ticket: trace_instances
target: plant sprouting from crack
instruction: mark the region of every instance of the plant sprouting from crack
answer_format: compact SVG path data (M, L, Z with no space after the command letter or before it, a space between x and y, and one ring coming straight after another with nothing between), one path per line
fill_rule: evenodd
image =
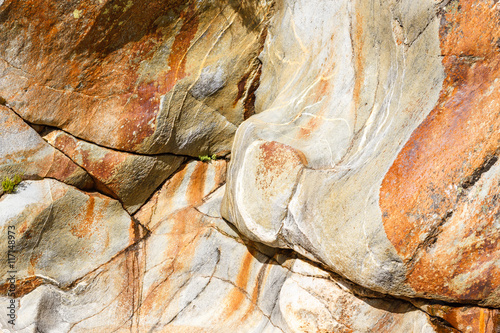
M216 160L218 155L214 154L210 156L208 155L202 155L198 156L200 161L205 162L211 162L212 160Z
M13 179L8 178L10 177L5 177L2 182L2 186L3 192L8 193L12 193L15 191L16 191L17 186L22 180L22 179L21 175L17 174L13 177Z

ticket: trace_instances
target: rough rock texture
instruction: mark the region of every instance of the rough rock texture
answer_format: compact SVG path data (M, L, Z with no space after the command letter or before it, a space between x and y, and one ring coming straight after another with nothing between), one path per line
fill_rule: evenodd
M407 302L354 296L351 284L287 252L243 242L239 234L221 219L218 211L210 208L219 207L225 189L219 185L225 174L224 162L208 164L193 161L178 173L155 196L155 204L143 208L135 215L152 230L150 235L135 246L128 249L66 289L44 284L20 299L19 321L14 332L231 332L370 332L402 332L414 330L420 332L452 332L454 331L431 321L430 317ZM151 222L159 211L169 211L159 222ZM5 319L0 317L0 322L7 327ZM180 180L191 184L185 187Z
M61 128L77 137L111 148L151 154L170 152L194 156L228 150L237 125L243 121L245 113L253 112L244 103L253 96L254 77L259 75L259 64L256 59L265 36L265 27L262 23L270 8L266 1L161 1L109 0L97 1L3 0L0 11L0 96L25 119L31 122Z
M13 178L16 174L31 179L54 178L68 184L76 186L83 189L89 189L93 187L94 183L92 179L85 171L64 155L46 143L35 131L13 112L5 106L0 105L0 181L6 177Z
M162 0L37 0L0 0L0 177L23 174L23 180L12 193L0 193L0 309L0 331L32 333L100 332L301 332L455 332L500 332L500 89L500 4L495 0L335 0ZM5 314L7 304L15 304L15 324Z
M500 25L498 18L500 7L491 1L392 1L381 3L370 1L309 1L292 0L283 2L272 19L264 50L261 83L256 93L256 108L262 112L241 124L236 134L222 214L248 237L274 247L289 248L325 265L350 280L374 290L398 296L421 297L498 307L500 294L498 233L500 201L498 153L500 148L498 77Z
M97 187L120 200L128 212L132 213L138 210L157 188L161 184L180 166L185 158L173 155L164 155L146 156L127 153L104 148L91 143L80 140L62 131L55 130L44 136L44 139L84 169L97 180Z
M141 225L133 221L118 202L99 194L89 194L54 180L47 179L40 181L26 181L21 183L16 193L3 195L0 199L0 232L7 236L12 229L16 239L15 266L15 275L23 290L17 292L21 295L29 291L38 284L45 283L55 284L60 287L66 287L108 261L117 254L144 237L145 231ZM0 289L5 294L6 289L5 282L10 273L9 265L5 264L0 267L1 282ZM9 237L1 237L0 246L4 249L8 249Z

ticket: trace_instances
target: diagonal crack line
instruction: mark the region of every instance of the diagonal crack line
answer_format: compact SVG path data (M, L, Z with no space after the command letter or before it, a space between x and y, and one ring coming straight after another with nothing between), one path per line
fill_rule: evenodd
M285 333L282 329L275 324L273 322L270 317L270 315L268 315L261 309L259 305L253 302L250 296L246 290L238 286L233 282L229 280L220 277L214 276L212 275L211 279L213 278L229 284L233 286L234 288L238 289L247 300L250 303L265 317L268 319L269 323L282 332Z
M206 289L209 285L217 270L217 267L220 261L221 257L220 249L218 247L217 249L217 261L215 264L214 269L208 281L203 288L199 291L195 297L191 300L181 309L168 321L166 325L170 324L171 323L186 309L197 299L200 297L200 296Z
M423 242L420 243L414 251L411 257L406 262L406 266L408 267L407 274L413 271L414 266L420 257L421 253L433 246L436 242L440 233L441 233L443 229L442 226L448 222L453 215L453 210L449 210L444 217L442 217L438 224L432 227Z
M33 129L33 125L45 126L49 129L54 130L59 130L79 140L96 146L102 148L114 151L120 153L130 154L132 155L149 157L153 157L169 155L174 156L183 157L187 159L191 159L196 158L189 155L177 154L168 152L164 153L150 154L131 151L122 150L112 147L105 146L82 138L63 129L59 127L42 123L32 123L23 118L22 115L15 110L11 107L8 101L5 101L5 106L13 112L19 117L28 125ZM1 104L4 105L4 103Z
M477 183L484 173L488 172L498 160L498 156L494 155L488 155L484 160L481 166L475 170L474 171L474 172L463 181L460 186L464 189L467 189L471 187Z

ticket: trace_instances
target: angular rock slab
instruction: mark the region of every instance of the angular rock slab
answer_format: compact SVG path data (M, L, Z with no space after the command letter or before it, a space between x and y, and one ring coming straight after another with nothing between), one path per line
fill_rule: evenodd
M218 160L207 163L196 161L191 161L182 166L151 198L134 216L145 226L150 230L155 229L158 224L169 215L180 210L201 205L207 196L221 188L225 181L227 161L223 160ZM216 215L220 213L220 202L219 205L214 207ZM206 215L211 215L208 211Z
M62 2L42 1L6 0L0 5L0 96L25 119L33 123L57 127L79 138L115 149L149 154L172 153L195 156L222 152L230 149L236 126L253 112L253 98L260 69L257 57L262 47L266 20L270 3L226 0L219 2L202 1L152 0L142 1L108 0L91 2L79 0Z
M140 208L163 181L169 177L180 165L184 161L184 157L171 155L159 155L151 156L132 154L104 148L76 138L62 131L56 130L44 136L44 139L79 165L100 182L101 187L104 191L109 192L122 202L125 208L129 213L133 213Z
M0 226L3 235L13 234L15 239L15 256L14 271L20 287L19 293L29 292L29 285L35 287L41 283L50 283L61 287L65 287L107 262L119 253L145 236L145 229L131 219L119 202L97 193L86 193L52 179L46 179L41 181L23 181L15 194L6 194L0 198ZM1 290L5 291L5 281L12 268L4 261L0 267L0 274L4 283ZM0 245L7 250L8 238L2 237Z
M253 244L245 245L231 227L219 218L212 218L200 212L203 208L221 200L222 191L216 191L196 207L184 207L166 216L145 240L132 247L79 281L71 289L63 290L51 285L42 286L19 299L19 320L15 328L16 332L46 331L69 332L302 332L400 332L406 331L429 332L455 332L448 328L434 325L424 312L404 301L362 298L353 295L349 283L287 253ZM0 323L7 328L4 319L0 317Z
M500 146L499 81L500 56L495 42L500 36L497 6L487 2L462 1L448 2L425 1L417 2L403 1L378 4L368 1L339 1L333 2L289 0L277 6L261 58L263 62L261 84L256 94L257 115L244 122L237 131L228 174L226 191L221 213L247 237L274 247L293 249L313 260L324 263L332 270L365 287L385 293L499 307L498 250L498 150Z
M62 153L53 148L42 139L35 130L28 125L12 111L4 106L0 105L0 181L7 177L12 178L15 174L23 175L23 178L28 179L54 178L68 184L76 186L82 189L88 189L92 188L94 184L92 178L81 168Z

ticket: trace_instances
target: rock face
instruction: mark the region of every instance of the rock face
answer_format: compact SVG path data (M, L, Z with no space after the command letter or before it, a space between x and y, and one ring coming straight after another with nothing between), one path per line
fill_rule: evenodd
M4 106L0 106L0 124L1 128L0 137L0 178L3 180L6 176L11 178L17 175L22 175L26 178L41 179L45 177L50 178L54 178L71 185L77 186L83 189L89 189L94 186L94 182L90 176L70 159L46 143L35 131L13 112Z
M270 10L267 1L234 1L212 2L208 1L108 0L88 2L79 0L61 2L43 1L8 0L3 2L0 14L0 95L25 119L33 123L58 127L77 137L104 146L121 150L151 154L168 152L193 156L229 150L236 127L253 112L248 105L253 96L254 82L261 71L256 59L265 37L265 26L263 22Z
M8 235L10 229L17 240L17 246L15 270L16 279L22 284L26 281L39 280L54 284L61 287L66 287L108 261L114 256L143 237L145 232L141 225L135 223L117 202L99 194L88 194L54 180L46 179L42 181L24 181L15 194L4 195L0 200L0 226L2 234ZM4 282L10 274L9 265L1 265L1 275ZM1 242L2 248L9 249L9 237L3 237Z
M119 199L130 214L139 209L156 189L166 179L180 166L185 158L172 155L159 155L151 156L137 155L104 148L78 139L62 131L52 131L43 138L74 161L96 179L98 188Z
M12 192L0 191L0 249L5 253L0 268L0 308L14 304L14 318L0 313L1 332L119 332L308 332L500 332L500 64L500 5L494 0L391 0L383 2L368 0L187 0L120 0L64 1L0 0L0 178L22 175L22 181Z
M423 1L417 3L406 1L378 4L368 1L338 1L334 2L286 1L271 20L268 42L261 56L263 62L261 84L256 94L256 106L262 112L241 124L236 136L223 206L223 215L248 237L274 247L293 249L353 281L370 289L399 296L428 298L498 307L500 286L497 272L500 252L498 247L499 173L498 158L500 142L497 84L499 57L497 41L500 36L497 6L489 2L464 1L449 2ZM319 9L325 16L306 10L311 6Z

